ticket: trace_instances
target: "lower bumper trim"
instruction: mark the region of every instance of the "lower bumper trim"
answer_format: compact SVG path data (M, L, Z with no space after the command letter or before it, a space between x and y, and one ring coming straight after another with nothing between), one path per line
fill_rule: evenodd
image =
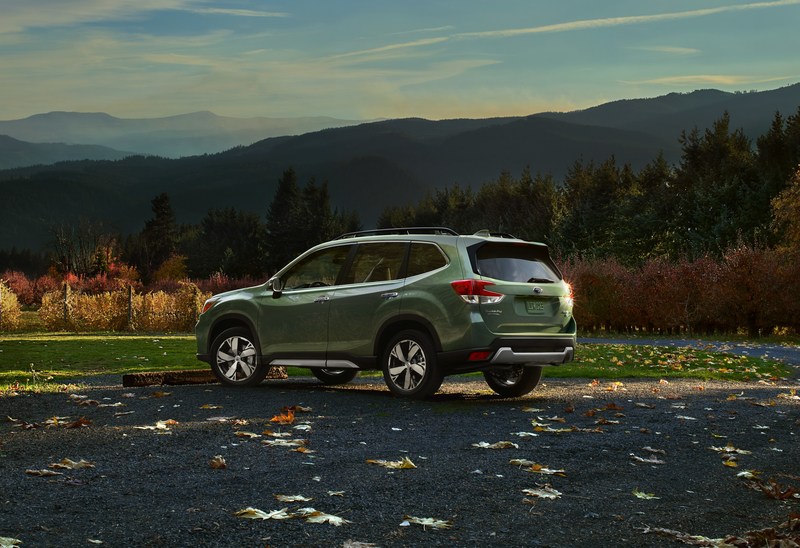
M574 347L568 346L561 351L549 352L516 352L510 347L500 347L490 361L493 364L534 364L539 365L568 363L574 359Z

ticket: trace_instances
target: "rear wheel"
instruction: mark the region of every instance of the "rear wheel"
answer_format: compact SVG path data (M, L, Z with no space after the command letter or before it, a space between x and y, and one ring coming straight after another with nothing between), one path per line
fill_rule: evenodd
M538 384L541 378L543 367L524 367L520 365L514 365L490 370L484 372L484 377L490 388L498 394L504 397L518 397L526 394L532 391Z
M260 383L265 377L269 368L261 364L259 354L253 338L248 329L238 327L227 329L217 336L211 346L212 370L219 380L228 385L251 386Z
M443 376L439 369L433 344L429 336L417 330L407 330L399 333L390 339L385 349L382 359L382 368L385 381L390 391L395 395L417 399L423 399L435 393L442 384Z
M312 368L311 373L319 380L325 384L331 385L342 384L346 384L355 378L359 371L355 369L340 369L318 368Z

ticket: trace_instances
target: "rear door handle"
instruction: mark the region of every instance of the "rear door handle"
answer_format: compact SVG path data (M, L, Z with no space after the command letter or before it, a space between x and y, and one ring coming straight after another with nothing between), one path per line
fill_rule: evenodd
M389 300L395 298L399 296L399 292L389 292L381 294L381 297L385 300Z
M316 298L313 302L316 303L324 303L329 301L330 299L328 296L324 295Z

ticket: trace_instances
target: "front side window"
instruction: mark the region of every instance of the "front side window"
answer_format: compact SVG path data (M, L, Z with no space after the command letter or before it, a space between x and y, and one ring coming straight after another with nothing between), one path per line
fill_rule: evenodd
M561 274L550 258L546 247L529 245L488 243L479 247L475 252L476 272L483 276L505 281L527 283L551 283L561 280Z
M363 283L396 280L400 278L400 271L407 248L407 244L403 242L387 242L383 243L370 243L360 244L357 249L345 283Z
M336 283L339 273L346 260L351 246L343 245L317 251L299 262L283 275L285 290L330 286Z

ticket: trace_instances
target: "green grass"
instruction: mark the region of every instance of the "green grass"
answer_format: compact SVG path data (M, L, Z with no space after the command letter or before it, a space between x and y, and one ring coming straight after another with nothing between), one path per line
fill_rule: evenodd
M41 391L54 390L67 383L79 383L82 377L108 374L119 375L136 372L193 369L204 369L209 367L195 358L195 338L189 334L113 334L20 333L0 335L0 393L13 389ZM653 378L683 377L704 379L751 380L786 377L790 372L787 367L776 361L685 348L625 345L579 344L577 361L565 366L546 368L546 377L610 378L648 377ZM308 376L308 370L289 368L290 376Z

